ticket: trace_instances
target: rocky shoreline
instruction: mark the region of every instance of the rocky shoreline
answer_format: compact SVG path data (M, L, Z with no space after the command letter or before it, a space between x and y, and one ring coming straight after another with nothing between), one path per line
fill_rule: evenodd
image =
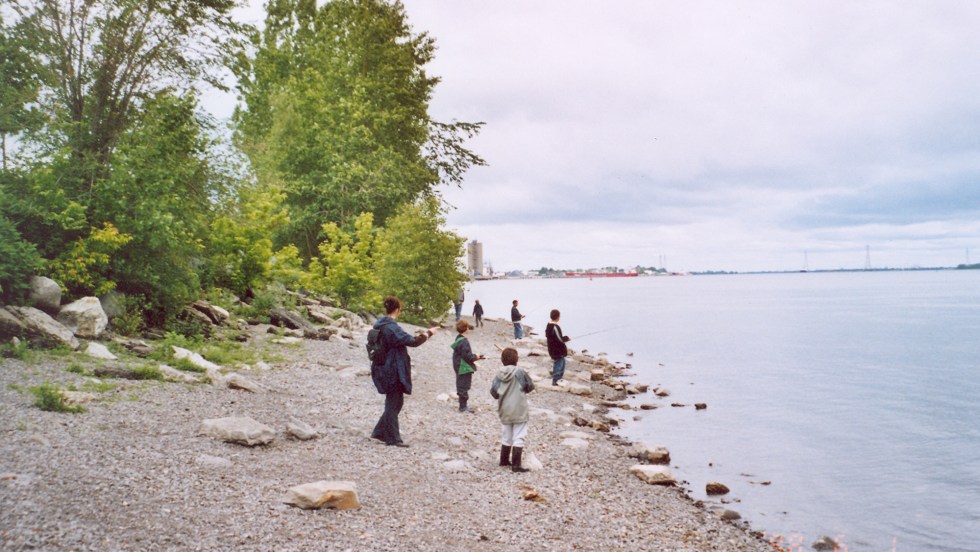
M546 348L533 338L514 344L510 323L486 319L486 325L468 333L474 352L487 355L474 376L470 402L477 414L457 412L449 346L456 333L446 328L412 353L415 388L400 417L402 433L410 448L386 447L368 436L384 405L370 380L363 343L368 326L362 323L319 339L286 338L262 325L249 327L247 347L271 353L276 359L253 366L221 366L204 373L212 384L95 379L68 369L82 354L45 356L41 362L0 359L0 548L11 549L131 550L135 549L372 550L773 550L759 535L693 502L680 487L645 482L670 483L669 468L632 458L644 454L651 463L664 460L655 446L647 452L610 434L616 418L606 413L627 394L626 384L615 380L617 367L580 354L569 360L565 387L550 386ZM489 387L499 364L499 348L514 345L521 354L520 365L539 381L529 400L532 411L527 448L534 470L522 475L497 466L499 425ZM354 482L359 509L303 509L285 503L289 488L323 480ZM67 388L96 389L81 415L37 410L25 389L48 382ZM249 447L215 438L203 422L232 417L249 418L271 429L271 442ZM111 389L100 388L98 381L112 381Z

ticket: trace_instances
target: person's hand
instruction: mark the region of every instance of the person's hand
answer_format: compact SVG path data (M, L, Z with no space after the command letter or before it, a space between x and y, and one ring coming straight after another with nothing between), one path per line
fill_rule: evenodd
M438 326L433 326L427 330L431 336L432 335L433 335L442 327Z

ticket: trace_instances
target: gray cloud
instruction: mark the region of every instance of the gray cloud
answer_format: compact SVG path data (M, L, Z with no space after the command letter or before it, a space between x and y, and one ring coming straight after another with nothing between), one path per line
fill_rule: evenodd
M772 2L546 1L404 0L412 25L436 38L439 49L428 72L442 78L431 106L436 119L486 121L485 131L470 144L491 166L471 171L462 190L447 189L444 196L456 207L447 218L466 237L480 240L497 268L652 263L665 254L675 269L796 269L808 250L811 268L862 267L867 245L881 264L934 266L962 263L965 247L980 248L980 116L980 32L980 2L944 1L916 4L885 2Z

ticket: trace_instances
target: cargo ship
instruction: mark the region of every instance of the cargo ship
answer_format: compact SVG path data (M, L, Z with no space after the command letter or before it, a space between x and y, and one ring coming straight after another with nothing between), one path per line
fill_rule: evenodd
M565 277L586 277L590 278L597 277L635 277L639 274L635 272L565 272Z

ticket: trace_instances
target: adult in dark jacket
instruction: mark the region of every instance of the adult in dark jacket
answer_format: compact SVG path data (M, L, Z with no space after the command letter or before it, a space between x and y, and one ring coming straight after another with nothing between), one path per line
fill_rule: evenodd
M525 315L522 315L518 309L518 300L512 300L511 318L514 328L515 339L522 339L523 333L522 321Z
M384 305L387 315L376 322L373 327L380 330L379 339L382 345L383 364L378 367L374 382L379 393L385 394L385 409L372 433L373 438L384 441L388 446L408 447L401 439L398 420L398 416L403 406L405 394L412 394L411 361L406 347L416 347L422 344L437 331L439 327L433 327L414 337L405 332L396 322L401 312L401 303L396 297L390 296L384 299Z
M474 324L475 327L479 327L483 326L482 318L484 313L483 307L477 299L473 308Z

